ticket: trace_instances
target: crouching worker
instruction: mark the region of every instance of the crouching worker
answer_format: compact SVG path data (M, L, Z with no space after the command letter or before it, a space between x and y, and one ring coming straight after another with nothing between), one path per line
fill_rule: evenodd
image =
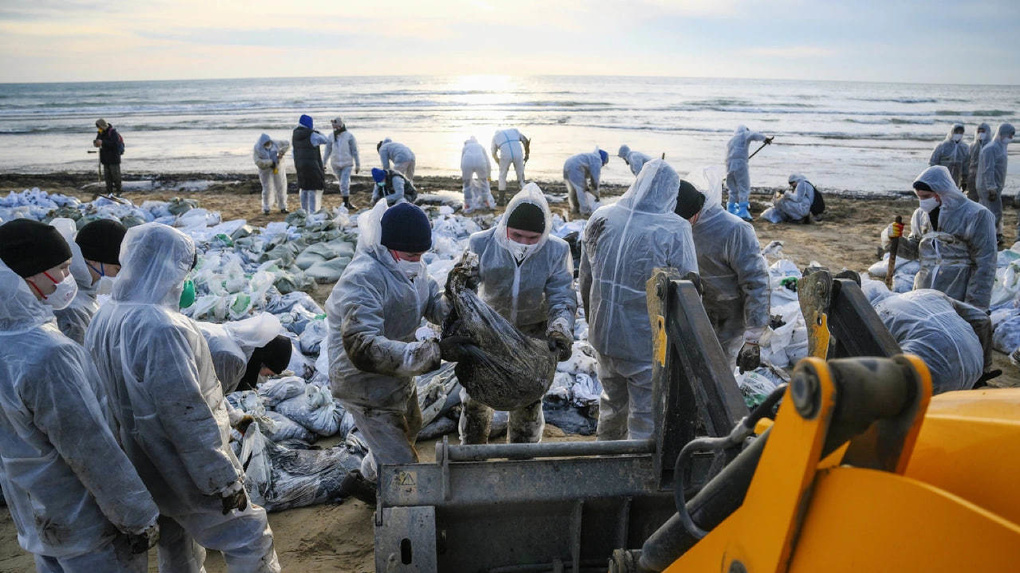
M760 364L759 340L767 328L770 318L770 281L766 263L752 225L724 209L721 204L721 181L708 198L687 181L681 180L676 213L691 223L699 270L704 291L703 304L720 344L730 363L730 368L737 366L743 371L757 368Z
M381 199L386 199L387 205L391 207L401 202L413 203L417 197L417 192L412 182L399 172L394 170L373 168L372 173L374 184L372 198L373 206Z
M52 310L66 307L75 296L75 282L70 273L71 249L54 227L26 219L16 219L0 227L0 342L0 481L22 548L34 554L37 572L147 572L147 550L158 539L157 507L135 469L118 444L107 416L107 397L99 375L84 349L58 331Z
M816 188L801 174L792 174L788 179L790 190L784 193L778 192L774 198L774 205L762 213L762 218L771 223L793 222L798 223L811 221L811 208L815 198Z
M280 572L265 509L249 503L244 488L242 467L229 446L229 428L226 402L212 362L209 348L196 323L179 312L186 276L197 261L193 240L176 229L155 222L131 228L126 234L121 253L122 268L110 301L99 310L86 333L86 345L107 387L111 409L119 427L121 444L152 494L160 510L159 564L162 571L201 571L207 547L221 552L229 571Z
M385 210L385 203L378 203L371 212L358 244L357 253L340 278L326 303L331 384L334 395L352 416L369 449L359 473L355 472L343 484L348 493L373 504L375 483L379 464L413 463L419 459L414 445L422 423L414 376L436 369L440 364L440 349L437 340L416 341L414 336L423 318L440 325L450 309L420 256L432 247L432 232L429 220L421 208L403 202Z
M216 373L224 393L228 394L237 390L252 390L256 388L259 378L280 374L286 370L292 355L293 347L290 339L281 333L283 329L279 319L267 312L244 320L223 324L197 323L208 344Z
M508 204L506 214L494 228L472 234L468 249L479 256L479 294L481 299L526 335L548 341L550 350L556 352L560 361L568 359L571 354L577 299L573 286L573 265L569 245L560 238L551 236L551 213L543 193L536 183L528 183ZM459 427L461 444L487 443L493 413L492 408L474 400L462 389L463 404ZM545 425L541 401L509 412L508 441L512 443L539 442ZM448 351L446 339L443 343L444 357Z

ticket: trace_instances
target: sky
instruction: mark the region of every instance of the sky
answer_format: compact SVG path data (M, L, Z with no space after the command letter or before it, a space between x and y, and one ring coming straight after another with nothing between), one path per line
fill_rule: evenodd
M550 74L663 76L1020 85L1020 0L876 0L522 0L248 1L185 0L0 0L0 82L35 82L370 75Z

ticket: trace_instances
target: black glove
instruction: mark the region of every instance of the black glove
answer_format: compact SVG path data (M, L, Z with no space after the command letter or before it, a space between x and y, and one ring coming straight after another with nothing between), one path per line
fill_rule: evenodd
M229 514L231 510L236 509L241 512L246 509L248 504L248 500L243 486L240 490L234 493L226 495L221 498L222 504L222 511L223 515Z
M130 551L134 555L145 553L157 543L159 538L159 530L158 525L154 523L139 534L127 534L127 539Z
M965 192L967 191L967 184L965 180L961 185L961 190Z
M738 354L737 361L737 365L741 373L756 369L761 365L760 348L757 343L745 342Z
M465 353L465 348L469 346L474 346L472 340L468 337L457 335L453 335L442 339L439 343L440 352L442 359L451 362L457 362L461 360Z
M767 145L771 144L774 139L775 136L765 137L764 143Z
M468 289L476 292L479 285L480 278L478 267L465 265L460 261L450 270L445 287L446 294L448 298L452 298L458 284Z
M561 332L557 331L553 331L548 334L548 347L551 352L557 352L558 356L558 361L562 362L569 359L572 353L572 346L573 340Z

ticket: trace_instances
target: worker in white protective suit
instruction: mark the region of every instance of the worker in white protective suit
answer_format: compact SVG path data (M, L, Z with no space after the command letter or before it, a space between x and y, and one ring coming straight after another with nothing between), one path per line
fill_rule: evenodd
M357 209L350 201L350 181L352 168L355 174L360 173L360 159L356 139L347 128L341 117L335 117L331 122L333 132L326 144L324 154L331 169L338 182L342 197L344 207L351 211Z
M583 216L589 216L598 206L601 169L608 163L609 155L606 151L596 148L594 152L577 154L567 159L564 165L563 174L570 206L573 213L578 213Z
M697 273L697 262L690 224L674 212L680 177L664 160L653 160L645 164L635 181L617 203L600 208L591 216L584 230L579 277L581 296L589 323L589 341L597 353L598 375L603 387L600 406L597 436L599 440L642 439L650 437L653 431L652 406L652 332L647 308L646 285L656 267L674 267L684 276L689 272Z
M223 324L196 322L209 347L215 371L225 395L238 390L254 390L260 377L266 377L280 374L286 370L292 356L293 346L290 339L282 334L283 328L278 318L268 313L262 313L247 319Z
M548 341L550 350L556 352L560 361L567 360L571 354L577 298L573 285L573 264L569 245L562 239L551 235L552 217L545 196L536 183L530 183L510 200L504 216L495 227L471 235L468 249L479 257L478 276L480 298L526 335ZM461 444L487 443L493 414L492 408L473 400L465 389L461 393L463 405L459 426ZM508 441L512 443L539 442L545 425L541 401L509 412ZM444 340L441 344L445 352L448 341Z
M978 171L975 182L980 203L991 211L995 217L996 228L998 237L1001 243L1002 229L1002 192L1005 185L1008 158L1007 149L1015 134L1015 128L1010 124L1004 123L999 125L994 138L980 151L978 166Z
M70 273L71 249L55 228L29 219L16 219L0 227L0 401L0 482L21 547L34 555L38 573L147 572L147 551L158 539L157 506L115 438L108 415L107 396L94 365L83 348L58 331L52 310L66 307L74 297L75 280Z
M491 144L491 154L493 158L499 165L498 187L500 204L505 204L506 199L505 195L507 188L507 177L510 166L513 165L520 189L525 187L525 165L530 156L530 140L516 128L509 128L495 132Z
M636 151L632 151L628 145L624 144L620 148L618 152L618 156L623 159L635 176L640 172L644 164L652 159L649 155Z
M706 192L702 193L691 183L681 179L676 209L676 213L691 223L699 273L703 288L703 306L732 369L737 366L741 372L760 367L760 340L767 330L770 320L770 279L766 262L762 254L753 226L723 209L721 202L722 172L707 168L704 178Z
M773 138L760 133L751 131L745 125L740 125L728 142L726 158L727 172L726 182L729 194L727 202L727 210L746 221L752 221L749 209L750 181L749 166L749 147L752 141L760 141L770 144Z
M127 229L118 221L102 219L87 224L77 232L73 220L57 218L50 222L60 231L72 250L72 263L70 269L78 287L76 296L67 308L54 311L61 332L79 344L84 344L85 333L92 318L99 308L97 297L101 294L110 295L114 279L120 271L119 256L121 243Z
M377 150L379 155L383 170L390 170L392 161L392 169L400 173L409 181L413 183L416 159L415 155L408 146L394 141L390 138L386 138L377 144Z
M961 123L956 123L951 128L945 139L934 148L929 160L929 166L941 165L948 168L955 184L965 191L969 172L969 146L963 141L965 126Z
M160 571L202 571L206 548L220 551L229 571L280 572L265 509L248 503L243 482L243 469L229 446L230 431L226 403L205 339L195 323L179 311L186 276L195 264L197 254L192 239L175 229L155 222L129 228L121 250L122 268L110 301L98 311L86 335L86 344L107 387L112 411L119 427L121 444L159 506L161 534L158 549Z
M262 188L262 209L264 214L268 215L271 208L278 207L281 213L287 213L287 180L283 158L291 146L290 142L283 140L274 140L267 134L263 133L259 138L253 149L253 160L259 171L259 177Z
M464 213L468 213L483 208L494 209L496 205L491 192L490 182L491 164L483 146L472 135L464 144L462 151L461 163L464 199Z
M970 200L979 201L977 191L976 180L979 167L979 159L980 153L983 148L991 139L991 133L990 126L986 123L981 123L977 128L975 132L974 140L969 146L968 174L965 188L963 188Z
M359 472L354 472L344 484L344 490L368 503L374 498L374 489L367 484L376 482L379 464L417 463L418 455L413 445L423 422L413 377L437 369L441 363L439 343L436 339L416 340L415 334L423 318L440 325L449 313L449 305L420 257L432 247L432 231L428 218L420 208L408 203L399 203L390 208L381 200L375 205L364 223L355 256L339 279L326 303L331 386L334 395L352 416L369 449Z
M967 199L955 185L947 169L941 165L925 169L912 184L920 204L911 217L909 234L899 240L898 257L920 261L920 270L915 278L914 289L931 288L984 310L989 308L992 287L995 277L997 254L994 216L984 207ZM882 233L884 249L888 249L889 226Z
M788 181L791 190L784 193L779 192L773 197L774 205L762 212L762 219L775 224L786 222L810 222L811 208L815 198L816 189L803 174L790 174Z
M931 373L933 394L951 391L971 389L992 364L992 322L986 312L973 306L948 297L944 293L930 289L921 289L899 294L892 293L879 281L867 281L862 288L882 321L900 346L902 352L916 355L923 359Z

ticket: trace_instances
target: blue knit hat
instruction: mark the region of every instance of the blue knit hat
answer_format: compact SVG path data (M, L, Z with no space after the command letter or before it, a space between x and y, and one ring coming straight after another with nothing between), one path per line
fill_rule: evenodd
M386 175L386 171L382 169L376 168L372 168L372 177L374 181L378 183L382 183L385 179Z
M409 203L400 203L386 210L381 221L381 244L388 249L410 253L421 253L429 250L432 245L432 231L428 216L418 207Z
M600 156L602 163L602 165L606 165L608 163L609 157L609 153L604 150L599 149L598 152Z
M299 119L299 125L306 127L313 130L313 120L311 116L302 114Z

